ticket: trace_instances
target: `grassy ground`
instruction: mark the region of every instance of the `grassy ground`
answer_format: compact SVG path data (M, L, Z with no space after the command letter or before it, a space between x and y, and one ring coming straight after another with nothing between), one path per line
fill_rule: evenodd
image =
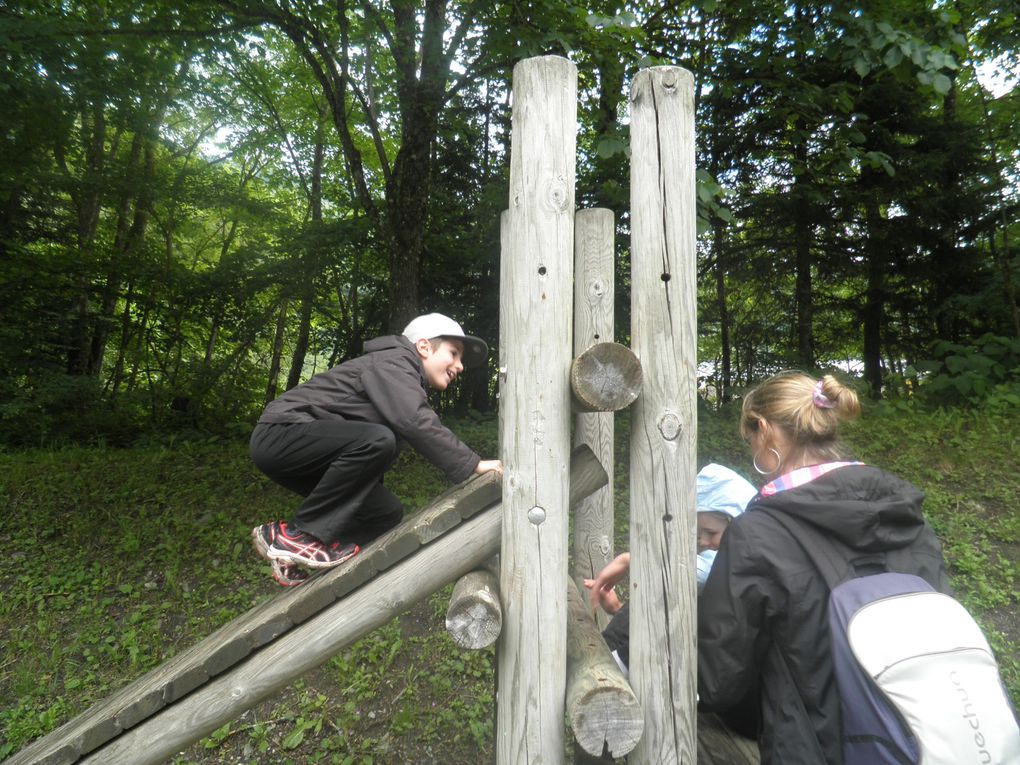
M244 445L184 444L133 450L78 449L0 453L0 545L8 563L0 571L0 760L278 591L265 565L251 552L247 534L252 525L288 514L294 498L265 479L250 465ZM492 759L493 653L458 651L442 629L448 592L441 592L354 645L294 685L177 757L174 764L197 763L478 763ZM926 413L885 406L871 409L847 435L860 457L914 481L927 492L926 510L942 539L960 597L979 618L996 650L1014 699L1020 699L1020 624L1017 617L1017 580L1020 569L1020 447L1014 437L1018 411ZM720 461L754 477L731 412L703 416L699 426L699 461ZM436 473L412 454L404 454L387 481L411 508L420 506L444 488ZM454 424L464 438L484 454L495 453L495 425L491 422ZM626 417L620 417L617 477L618 515L626 517ZM626 543L622 522L618 544Z

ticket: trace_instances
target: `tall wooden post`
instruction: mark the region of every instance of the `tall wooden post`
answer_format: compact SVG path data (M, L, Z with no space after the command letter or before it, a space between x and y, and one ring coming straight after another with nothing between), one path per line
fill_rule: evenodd
M575 215L574 268L574 357L579 355L594 344L614 341L614 215L611 210L599 208L576 211ZM610 484L582 502L574 514L573 553L573 576L575 580L594 577L613 557L614 521L613 502L614 416L612 412L577 413L575 420L574 443L588 445L598 457L610 476ZM601 609L596 615L596 622L604 629L609 619Z
M505 465L500 588L504 607L504 625L499 647L496 761L501 765L538 765L563 762L566 653L566 601L570 419L569 371L572 355L572 288L577 68L564 58L550 56L523 60L514 67L510 185L506 263L501 266L500 314L501 322L501 456Z
M641 361L644 377L642 393L632 411L630 492L631 496L631 588L630 681L645 712L644 734L628 761L641 765L694 763L696 754L696 571L695 477L696 473L696 235L693 76L677 67L656 67L638 72L631 89L632 348Z

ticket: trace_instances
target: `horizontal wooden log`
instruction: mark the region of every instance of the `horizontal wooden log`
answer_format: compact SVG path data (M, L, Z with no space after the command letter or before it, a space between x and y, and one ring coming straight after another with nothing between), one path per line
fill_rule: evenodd
M50 763L65 765L80 761L89 765L158 765L338 652L344 646L384 624L411 605L488 560L498 552L502 517L497 503L473 513L471 518L376 576L345 597L342 603L324 610L297 625L245 659L173 703L167 703L129 730L122 730L106 744L82 757L81 738L96 728L82 723L88 712L68 724L73 733L47 737L9 759L4 765ZM571 467L571 497L582 498L606 483L608 478L592 451L575 451ZM307 588L327 586L330 575L339 574L343 566L278 596L266 606L295 597ZM478 477L498 485L498 477ZM230 624L218 631L230 635Z
M68 765L197 688L359 587L390 566L482 510L499 502L501 491L500 476L488 472L454 486L367 547L361 554L342 566L317 573L305 585L284 591L226 624L204 640L182 652L5 761L3 765L37 764Z
M642 389L643 379L640 360L629 348L614 342L602 342L592 346L576 357L571 364L570 381L575 411L584 412L606 412L623 410L635 401Z
M480 650L493 645L499 636L502 626L502 607L500 601L498 576L492 571L484 568L470 572L459 579L454 587L446 617L446 629L451 638L459 647L471 650Z
M702 765L759 765L760 759L757 743L755 739L745 737L730 730L715 714L698 713L698 731L697 764Z
M572 580L566 582L568 596L566 715L577 743L589 755L600 757L605 753L614 758L625 756L634 749L643 734L644 717L640 704L620 670L585 604L585 600Z

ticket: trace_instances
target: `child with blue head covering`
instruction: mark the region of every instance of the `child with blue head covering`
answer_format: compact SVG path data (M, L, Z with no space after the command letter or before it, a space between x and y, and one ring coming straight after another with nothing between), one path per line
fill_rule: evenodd
M722 535L732 519L743 513L748 503L757 491L747 480L729 468L710 462L697 475L698 548L697 567L698 591L702 590L716 555Z
M731 469L711 462L696 475L696 501L698 532L697 579L699 594L706 581L722 537L731 520L741 514L757 491L752 484ZM603 634L611 650L625 672L629 654L629 608L620 601L615 591L615 585L629 570L630 553L622 553L606 566L594 580L585 580L585 586L591 589L592 606L599 606L615 616Z

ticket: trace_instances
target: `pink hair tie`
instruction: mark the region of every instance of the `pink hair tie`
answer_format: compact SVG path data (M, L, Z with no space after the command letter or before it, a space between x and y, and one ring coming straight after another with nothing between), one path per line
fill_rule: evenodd
M813 404L817 407L825 409L832 409L836 404L826 396L822 391L823 385L823 381L819 380L815 385L813 389L812 398Z

